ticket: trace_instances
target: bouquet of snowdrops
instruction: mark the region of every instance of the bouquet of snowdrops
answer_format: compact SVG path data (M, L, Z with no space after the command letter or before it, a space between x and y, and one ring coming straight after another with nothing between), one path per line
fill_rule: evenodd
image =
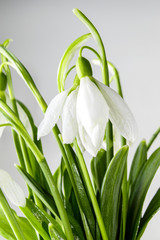
M53 99L48 106L40 93L28 71L15 55L8 50L9 40L0 45L1 64L0 69L0 136L6 126L11 127L19 164L15 166L28 186L28 196L26 196L21 188L6 171L0 169L0 234L5 238L11 240L34 240L41 239L48 240L52 239L57 240L131 240L140 239L146 228L147 224L160 207L160 189L154 196L143 215L142 210L146 194L154 176L160 164L160 148L154 151L152 155L148 157L148 150L160 131L156 132L148 143L143 140L139 145L133 159L129 175L127 177L127 156L129 147L137 137L137 126L133 116L123 97L119 75L114 65L107 60L104 46L101 38L96 28L84 14L77 9L73 9L74 13L87 27L91 32L76 39L67 49L62 57L58 71L58 88L59 92ZM32 116L25 104L15 98L10 68L15 69L28 86L44 113L44 118L37 129ZM59 167L54 172L50 169L43 153L41 137L46 135L52 131L61 152L61 159ZM94 78L90 61L83 56L83 49L95 53L95 58L92 62L92 66L98 65L101 70L103 83ZM88 172L84 155L85 150L91 155L91 177ZM75 77L70 88L65 89L65 83L71 71L75 72ZM9 204L8 200L19 207L25 217L19 217ZM90 37L94 39L97 45L97 50L85 44ZM111 81L115 81L117 87L116 91L110 88ZM78 53L76 62L72 64L72 58ZM58 127L59 118L62 122L61 130Z

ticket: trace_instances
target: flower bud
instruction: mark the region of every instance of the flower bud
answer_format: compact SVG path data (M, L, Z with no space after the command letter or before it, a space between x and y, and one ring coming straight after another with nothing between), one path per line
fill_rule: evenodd
M85 58L83 57L78 57L76 64L76 68L78 77L79 79L83 78L87 76L90 77L88 76L92 76L92 70L90 62Z
M20 207L25 207L26 205L26 200L25 195L22 189L19 185L19 184L15 182L9 174L5 171L1 169L0 170L0 189L1 187L4 193L13 204Z
M7 86L7 79L6 75L2 72L0 72L0 91L5 91Z

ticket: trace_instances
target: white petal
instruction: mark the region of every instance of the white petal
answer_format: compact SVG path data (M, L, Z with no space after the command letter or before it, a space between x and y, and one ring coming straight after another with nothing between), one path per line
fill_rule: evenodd
M38 139L43 136L47 135L52 129L57 122L62 112L64 104L68 94L69 90L69 89L67 90L62 92L55 96L52 100L48 106L48 107L45 113L44 118L41 123L39 127L38 128Z
M83 126L79 127L79 132L81 141L83 145L86 150L87 151L93 156L95 157L97 155L98 149L93 145L89 136L83 127L81 127Z
M133 142L134 142L137 136L137 125L132 113L131 112L125 101L121 98L117 92L98 81L96 82L102 93L109 107L110 119L113 124L120 132L122 136L126 138L128 141Z
M26 200L25 195L22 189L11 177L6 171L2 170L0 170L0 186L2 189L4 193L14 205L22 207L25 207L26 203Z
M78 145L82 153L86 152L85 151L85 149L82 143L78 132L78 135L76 137Z
M80 86L77 99L77 115L80 120L81 123L85 130L92 140L92 142L96 147L100 147L96 144L101 145L102 143L105 132L104 130L106 126L106 124L108 120L108 113L109 109L104 98L98 88L89 78L90 77L85 77L80 80Z
M12 179L8 172L4 171L6 170L0 169L0 188L9 181L13 180Z
M78 120L79 136L82 143L86 151L88 151L91 155L95 157L97 155L99 148L96 148L93 144L91 140L91 139L87 133L79 120Z
M62 134L63 142L68 144L73 142L75 138L78 134L78 128L76 114L76 104L77 100L78 88L76 90L72 91L68 97L67 98L64 105L62 115Z
M98 148L102 145L105 133L106 124L106 120L105 122L100 123L96 125L93 129L92 138L91 138L94 145L95 146L99 147Z

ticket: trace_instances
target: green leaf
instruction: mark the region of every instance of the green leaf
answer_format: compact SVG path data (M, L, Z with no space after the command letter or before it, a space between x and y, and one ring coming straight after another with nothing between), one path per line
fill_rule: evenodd
M15 165L17 169L20 173L24 179L25 181L28 185L39 198L44 204L52 213L57 219L58 217L58 212L56 207L54 203L54 201L51 195L42 188L30 175L19 166L17 165Z
M68 174L67 170L64 171L63 179L64 193L65 199L68 203L71 193L72 189L72 185Z
M64 90L65 80L66 74L68 70L69 65L77 50L91 37L91 34L89 33L90 34L86 34L76 39L67 49L62 57L62 58L59 65L58 74L58 88L60 92Z
M145 163L144 165L141 169L133 185L128 204L127 226L126 229L126 239L136 239L136 235L138 230L138 227L141 216L143 204L149 187L155 174L157 170L160 165L160 148L158 148Z
M23 233L25 237L26 240L28 239L29 240L36 240L38 239L36 234L35 230L26 218L22 217L19 217L16 215L17 220L20 226L23 231Z
M71 206L72 212L72 214L79 224L82 225L82 221L80 211L80 209L77 202L74 191L73 192L73 187L71 193L70 197L69 202Z
M44 239L45 240L50 240L50 238L48 234L48 227L49 221L47 221L45 217L42 213L40 209L30 200L27 199L26 206L24 208L20 207L20 208L24 215L25 215L32 225L37 231Z
M131 186L132 186L137 177L139 173L139 172L145 163L147 159L147 146L145 140L143 140L139 145L137 149L134 157L133 160L131 167L129 178L129 182Z
M101 211L102 215L109 239L115 240L116 238L118 228L119 212L119 205L121 193L121 188L124 171L126 160L127 160L128 148L127 146L123 146L117 153L112 160L109 165L104 178L102 185L100 200Z
M29 129L26 128L26 130L30 129L29 133L32 134L33 140L36 145L37 145L41 152L42 152L42 148L40 139L38 142L37 137L37 128L34 123L34 121L31 114L29 110L21 101L17 100L16 99L16 103L24 110L21 111L24 111L25 115L21 113L20 116L22 115L24 118L24 121L21 119L23 123L25 122L27 124L24 124L27 127L29 125L31 126L27 128ZM28 152L31 166L34 178L39 181L39 183L43 185L43 187L46 187L46 179L45 179L41 169L38 163L30 149L27 147ZM27 118L27 120L25 120L25 119Z
M77 158L74 151L73 150L69 145L65 144L65 149L68 157L69 163L71 170L69 174L71 180L71 176L72 178L72 183L73 189L75 193L76 199L79 206L83 212L88 222L89 227L91 232L94 238L95 232L95 218L92 209L90 201L85 188L85 184L82 179L81 174L81 170L78 164ZM68 168L67 169L68 171Z
M101 190L101 187L103 180L106 170L106 151L102 149L98 152L98 153L96 157L92 158L91 163L91 170L93 179L97 189L98 189L100 193Z
M57 186L59 193L60 191L61 197L63 196L62 189L61 173L61 166L59 166L56 170L53 175L53 178Z
M6 239L11 240L16 240L16 238L10 226L4 213L3 212L2 208L1 207L0 205L0 235Z
M57 209L54 203L54 201L52 197L49 193L45 192L45 191L30 175L21 168L20 166L16 165L17 170L18 170L23 177L26 182L39 198L52 213L58 221L59 222L61 223L61 220L59 219ZM68 215L69 219L73 228L73 230L78 228L78 224L76 222L73 218ZM78 232L78 230L75 230L76 231ZM55 178L56 174L54 177Z
M71 224L74 237L74 239L85 240L83 232L79 223L78 223L76 219L69 214L68 213L68 217Z
M55 228L55 226L54 225L50 223L49 226L49 233L52 240L63 240L67 238L62 238L59 234Z
M66 239L61 227L57 221L52 217L48 213L41 209L30 200L27 200L26 207L24 208L20 208L25 215L38 232L44 239L50 239L48 235L48 224L51 223L53 224L59 238Z
M151 201L144 214L140 221L140 223L138 231L138 235L137 239L139 240L144 232L147 226L147 225L151 219L157 212L160 208L160 187Z
M26 218L17 216L16 212L13 210L12 210L17 221L20 227L23 231L23 232L25 239L26 240L37 240L37 236L35 231L31 225ZM3 212L3 211L0 206L0 235L9 240L16 240L16 238L10 226L6 217Z

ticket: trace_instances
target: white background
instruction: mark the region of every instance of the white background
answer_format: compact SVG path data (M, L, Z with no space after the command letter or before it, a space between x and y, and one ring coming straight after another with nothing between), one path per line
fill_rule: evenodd
M129 160L130 164L132 154L139 141L144 138L148 141L152 134L160 125L160 53L160 4L158 0L142 1L76 1L16 1L0 0L0 40L1 44L6 38L11 38L15 41L10 45L10 49L24 64L31 74L39 89L47 103L57 94L56 75L59 62L62 55L67 46L74 40L81 35L88 32L86 28L72 13L73 8L78 8L86 14L95 25L99 31L105 44L108 59L115 64L119 71L123 88L124 96L134 115L137 121L139 129L139 136L135 144L132 148ZM4 131L2 139L0 139L0 167L8 171L24 186L23 181L14 168L13 164L18 162L12 141L10 128ZM36 102L22 80L13 72L14 89L17 98L23 101L30 109L38 126L43 116ZM52 169L55 169L60 158L60 154L52 134L43 139L45 155ZM149 225L142 239L147 240L153 239L156 240L160 239L160 214L158 213L153 219ZM160 185L160 172L157 172L156 176L147 197L145 204L146 207L147 204ZM152 150L159 146L158 139L153 146Z

